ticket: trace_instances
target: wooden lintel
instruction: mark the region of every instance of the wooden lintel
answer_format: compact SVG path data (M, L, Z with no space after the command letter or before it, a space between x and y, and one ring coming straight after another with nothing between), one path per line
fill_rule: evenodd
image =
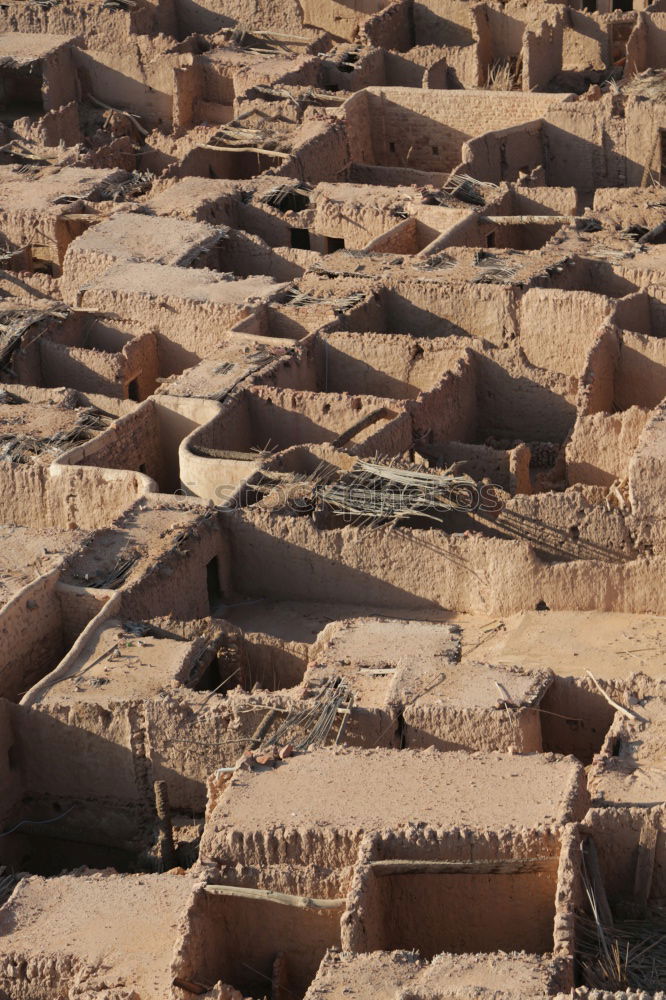
M247 152L284 159L290 159L293 154L276 150L270 150L257 147L245 146L215 145L216 144L205 144L199 147L210 151Z
M204 890L211 895L219 895L281 904L300 908L329 910L342 909L346 906L346 899L318 899L255 888L226 885L207 885Z
M487 874L526 874L542 872L553 872L558 866L558 857L533 858L488 859L469 861L437 861L411 860L382 860L369 863L374 875L380 876L414 874L472 874L476 875Z

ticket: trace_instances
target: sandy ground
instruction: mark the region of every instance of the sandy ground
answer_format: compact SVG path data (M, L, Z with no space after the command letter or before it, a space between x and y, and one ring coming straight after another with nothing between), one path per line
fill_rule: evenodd
M4 956L14 955L38 961L54 956L72 955L93 973L100 984L134 987L140 1000L165 1000L170 991L170 963L179 919L186 905L192 883L190 876L177 873L161 875L124 875L102 872L48 879L33 876L21 882L8 902L0 911L0 937Z
M616 680L624 679L634 672L642 671L657 679L666 679L666 617L620 613L590 612L549 612L527 612L502 621L487 621L486 627L478 629L479 643L474 646L473 627L464 629L468 644L463 643L463 655L497 663L518 664L526 668L546 667L563 676L584 676L587 669L597 677Z

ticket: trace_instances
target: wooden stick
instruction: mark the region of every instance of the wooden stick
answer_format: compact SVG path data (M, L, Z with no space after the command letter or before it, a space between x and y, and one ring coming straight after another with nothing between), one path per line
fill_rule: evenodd
M591 837L587 837L584 843L585 858L598 911L598 916L602 926L609 929L613 927L613 917L604 885L595 844Z
M645 721L638 714L614 701L608 694L589 670L585 670L587 674L593 682L598 690L608 703L628 719L640 721Z
M386 860L371 862L370 866L374 874L378 876L413 874L524 874L546 871L552 871L559 863L557 856L535 858L487 859L472 861L434 861L412 860Z
M218 151L247 152L253 153L285 159L290 159L293 154L275 150L269 150L256 147L244 146L237 146L205 144L201 148L209 150Z
M253 750L259 747L270 727L277 715L277 711L274 709L270 709L258 725L249 742L249 749Z
M180 977L175 977L172 982L173 986L191 993L195 995L201 995L209 991L210 987L200 983L184 979Z
M148 136L149 132L140 123L136 115L126 110L113 107L89 94L88 98L91 102L104 109L110 111L125 115L130 118L137 128L140 133L144 136Z
M226 885L206 885L204 890L209 894L271 902L306 909L343 909L346 905L346 899L318 899L255 888Z
M644 913L649 896L652 883L658 831L651 821L645 819L641 827L636 864L634 884L634 901Z

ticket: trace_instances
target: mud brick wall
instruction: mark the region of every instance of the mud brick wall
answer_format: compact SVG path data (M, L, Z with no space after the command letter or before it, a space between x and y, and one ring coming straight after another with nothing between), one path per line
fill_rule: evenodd
M526 94L510 92L430 91L425 96L422 92L403 88L367 88L369 118L368 123L372 140L373 162L389 166L407 166L424 171L449 171L461 162L463 143L475 135L540 119L558 99L549 94Z

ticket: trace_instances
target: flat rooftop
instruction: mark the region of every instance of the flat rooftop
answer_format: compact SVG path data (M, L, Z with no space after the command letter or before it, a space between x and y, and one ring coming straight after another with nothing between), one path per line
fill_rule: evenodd
M140 262L133 264L121 264L113 265L101 275L87 284L85 290L93 295L97 292L120 293L147 297L151 299L160 298L182 300L197 304L238 305L260 301L269 294L276 293L282 286L274 282L272 278L260 275L242 279L235 279L204 269L195 269L156 263Z
M559 758L552 755L515 756L510 754L450 752L442 755L434 751L334 750L330 748L298 755L267 771L237 772L211 817L214 838L219 831L269 830L276 827L329 828L341 831L369 832L420 824L449 828L467 826L479 829L531 828L560 824L573 816L582 769L573 758Z
M35 211L58 215L73 211L70 200L96 200L104 194L106 186L128 178L124 170L85 167L53 166L41 170L37 182L28 175L18 172L16 166L0 165L0 212L11 214L23 211ZM58 204L56 200L68 198L67 203ZM45 36L34 35L29 37L38 39ZM0 35L0 40L6 39L8 35Z
M556 962L542 956L500 952L488 954L460 955L441 954L429 963L419 959L416 953L409 951L359 953L329 952L323 960L318 973L306 994L305 1000L392 1000L407 996L413 1000L468 1000L487 995L496 1000L538 1000L552 994L557 972Z
M74 40L74 36L55 34L4 32L0 36L0 60L7 60L17 65L23 65L43 58L63 46Z
M164 1000L170 993L171 979L170 970L171 956L177 936L177 927L192 889L193 880L183 870L159 875L119 875L108 871L92 873L84 870L79 874L51 878L31 877L21 880L8 902L0 909L0 933L5 964L9 961L28 963L71 960L85 975L88 988L95 983L102 992L112 983L115 992L127 988L127 996L140 996L142 1000Z
M128 625L112 618L98 628L66 675L46 684L44 697L41 703L89 702L106 705L124 700L153 698L179 687L178 675L185 665L192 648L192 642L164 635L142 634L132 631L133 623Z
M87 404L75 391L59 389L40 390L19 386L6 386L3 391L0 386L0 460L23 465L48 465L65 452L84 441L91 440L113 423L114 415ZM117 409L118 402L110 400L111 405Z
M220 239L222 233L206 224L165 216L146 215L139 212L120 211L88 228L76 241L72 251L79 257L88 253L99 254L124 262L148 261L166 265L180 265L185 258L194 257Z

